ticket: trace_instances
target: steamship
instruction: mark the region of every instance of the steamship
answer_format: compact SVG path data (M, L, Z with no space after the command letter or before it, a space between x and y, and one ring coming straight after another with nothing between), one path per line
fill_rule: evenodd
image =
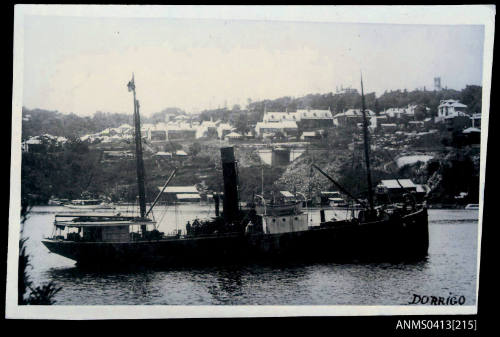
M233 262L282 260L287 261L383 260L388 261L426 258L429 243L427 211L425 206L416 204L394 207L374 206L373 193L369 187L368 204L353 196L320 168L313 165L319 172L327 177L345 195L361 206L356 216L345 220L326 220L322 211L320 223L309 225L309 215L299 207L269 207L263 212L257 212L255 203L246 209L241 208L238 195L238 171L233 147L220 148L224 188L223 211L219 212L219 197L214 196L216 214L210 220L186 224L186 231L168 235L158 231L156 222L149 216L162 191L146 211L139 106L136 96L134 77L128 84L129 91L133 91L136 153L140 216L134 216L86 214L77 216L73 214L56 214L53 235L41 241L52 252L76 261L78 265L96 266L101 265L159 264L166 265L184 265L189 263L214 264ZM367 123L365 112L363 85L361 81L364 133L368 186L372 187L369 163L369 152ZM175 169L163 187L163 192L175 174Z

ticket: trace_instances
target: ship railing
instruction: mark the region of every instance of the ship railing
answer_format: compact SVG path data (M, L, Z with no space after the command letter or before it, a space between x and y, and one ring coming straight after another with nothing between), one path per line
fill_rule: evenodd
M237 231L233 232L214 233L200 234L193 234L185 235L182 237L187 238L199 238L218 237L223 237L227 236L228 237L243 234L240 232L235 232Z

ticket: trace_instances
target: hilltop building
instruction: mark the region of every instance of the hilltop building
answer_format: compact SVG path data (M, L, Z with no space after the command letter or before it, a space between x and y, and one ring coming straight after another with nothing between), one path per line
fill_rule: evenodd
M279 132L286 136L297 135L298 129L297 123L294 121L283 121L281 122L258 122L255 127L256 135L264 137L268 137L273 135Z
M388 108L382 113L386 116L392 118L400 118L406 114L406 109L402 108Z
M306 131L317 130L317 129L333 127L334 125L333 118L332 114L330 110L304 109L300 109L296 111L299 117L297 124L300 129Z
M363 122L363 117L361 109L349 109L344 112L337 114L333 117L333 122L335 126L345 127L346 126L357 126L358 124ZM375 114L372 110L366 109L365 111L368 118L375 116Z
M443 121L444 119L457 117L458 116L468 116L466 113L467 106L459 102L458 100L449 99L447 100L441 100L438 108L438 112L437 121Z
M22 151L27 152L37 152L43 150L45 146L44 144L51 145L58 145L66 143L67 139L64 137L59 136L55 136L48 134L43 135L31 137L21 143Z
M334 126L333 117L330 110L306 109L299 109L295 112L267 112L264 114L262 122L258 122L255 127L256 134L265 137L271 136L277 133L281 133L286 136L296 136L301 131L312 131L332 127Z

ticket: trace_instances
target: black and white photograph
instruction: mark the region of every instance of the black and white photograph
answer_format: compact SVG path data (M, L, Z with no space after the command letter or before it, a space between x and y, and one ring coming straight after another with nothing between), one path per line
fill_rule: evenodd
M14 19L11 174L6 307L6 318L71 319L229 317L473 314L477 312L495 11L494 5L446 6L202 6L15 5Z

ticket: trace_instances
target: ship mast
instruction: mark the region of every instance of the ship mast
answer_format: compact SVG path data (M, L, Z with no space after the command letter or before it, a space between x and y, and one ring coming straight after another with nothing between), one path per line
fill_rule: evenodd
M366 167L367 174L368 194L368 198L370 210L374 210L372 183L369 154L369 150L370 144L369 146L368 127L368 123L366 115L365 101L363 85L362 76L361 77L361 89L362 107L363 125L364 143L364 147Z
M141 218L144 218L146 214L145 181L144 174L144 166L142 150L142 146L140 122L139 107L140 107L139 102L136 98L136 92L135 88L134 73L132 79L128 84L128 90L133 91L134 107L135 138L136 150L137 173L138 191L139 195L140 215Z

